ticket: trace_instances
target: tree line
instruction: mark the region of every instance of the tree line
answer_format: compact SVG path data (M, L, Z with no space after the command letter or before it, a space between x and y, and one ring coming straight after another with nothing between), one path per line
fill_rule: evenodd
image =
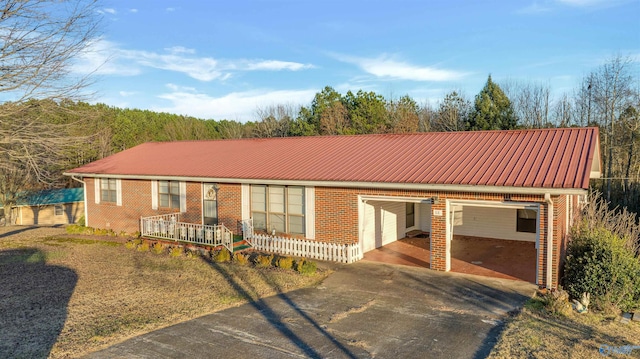
M631 62L618 57L589 73L574 93L552 98L549 85L508 81L497 85L490 76L482 89L472 100L459 91L450 91L437 104L419 103L409 96L388 99L374 92L359 91L342 94L328 86L319 91L309 105L297 107L283 103L256 109L255 121L208 120L173 114L72 101L34 100L18 103L6 103L0 106L0 113L13 113L13 125L17 128L39 126L29 141L33 149L22 156L30 156L37 151L47 154L35 172L28 177L19 171L0 171L4 185L14 183L13 188L0 190L7 192L46 186L70 186L70 179L60 176L62 171L90 162L149 141L163 141L329 135L344 135L441 131L496 130L582 126L600 127L603 179L592 181L592 187L602 192L613 205L623 206L636 213L640 212L640 128L640 95L632 77ZM23 147L13 150L21 153ZM2 149L13 151L10 146Z

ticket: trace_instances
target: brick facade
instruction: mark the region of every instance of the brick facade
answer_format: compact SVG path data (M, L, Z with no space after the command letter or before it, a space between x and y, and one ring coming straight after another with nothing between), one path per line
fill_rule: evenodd
M446 200L472 200L529 202L541 204L539 253L538 260L538 284L544 285L546 280L546 251L548 207L542 195L510 195L490 193L469 193L449 192L320 187L315 187L315 240L342 243L358 243L359 237L358 195L371 196L426 198L439 198L432 206L431 221L431 268L445 272L447 247L446 234ZM179 212L179 209L152 209L152 199L150 180L122 180L122 206L118 206L114 203L95 203L93 179L86 177L88 209L88 226L100 228L109 228L115 231L125 231L131 233L139 231L139 221L140 217ZM220 184L218 195L218 206L220 222L237 234L241 231L240 221L242 216L242 192L240 184ZM553 287L558 285L566 247L566 204L567 196L553 196L554 209L553 222L554 241L553 256ZM187 182L187 211L181 215L181 221L192 223L202 223L202 182ZM442 216L433 215L435 211L442 211Z

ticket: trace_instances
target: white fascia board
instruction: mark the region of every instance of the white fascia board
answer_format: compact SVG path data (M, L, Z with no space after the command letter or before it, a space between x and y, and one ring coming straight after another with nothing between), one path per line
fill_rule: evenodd
M554 195L577 194L585 194L589 191L579 188L554 188L532 187L493 186L471 185L424 184L412 183L363 182L292 180L256 179L234 178L222 178L179 176L135 175L101 174L83 173L62 173L65 175L70 176L100 178L113 178L147 180L166 180L198 182L237 183L271 185L305 186L347 188L367 188L397 190L420 190L425 191L483 193L493 193L539 195L549 194Z

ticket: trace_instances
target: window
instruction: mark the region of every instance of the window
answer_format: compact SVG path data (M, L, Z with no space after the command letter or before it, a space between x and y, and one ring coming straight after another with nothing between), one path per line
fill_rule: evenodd
M62 216L64 213L64 209L63 205L55 205L54 208L54 215L57 216Z
M517 209L517 232L536 233L536 225L537 211L528 209Z
M304 187L251 185L251 215L253 219L254 228L264 230L270 232L274 230L281 233L300 234L304 235L305 231L304 208Z
M415 203L406 203L406 228L410 228L415 226Z
M179 182L175 181L159 181L158 191L159 197L159 203L160 207L178 209L180 209L180 187Z
M117 186L116 179L102 178L101 181L101 202L110 202L117 203Z

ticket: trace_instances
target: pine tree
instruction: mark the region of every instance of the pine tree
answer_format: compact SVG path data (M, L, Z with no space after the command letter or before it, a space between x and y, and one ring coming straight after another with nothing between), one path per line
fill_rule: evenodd
M504 130L517 128L517 119L514 113L512 103L499 86L493 82L490 75L489 76L486 84L475 99L475 104L466 126L466 130Z

